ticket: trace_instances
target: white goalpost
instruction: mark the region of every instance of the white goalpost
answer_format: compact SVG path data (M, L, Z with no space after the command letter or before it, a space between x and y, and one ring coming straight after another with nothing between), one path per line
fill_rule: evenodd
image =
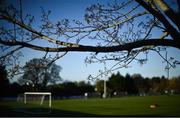
M49 96L49 106L51 109L51 93L49 92L25 92L24 95L24 102L26 105L27 101L27 95L42 95L40 105L42 105L44 101L44 99L46 95Z

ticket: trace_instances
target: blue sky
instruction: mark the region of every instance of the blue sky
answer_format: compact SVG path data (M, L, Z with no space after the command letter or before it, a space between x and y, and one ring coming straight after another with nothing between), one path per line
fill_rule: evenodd
M73 20L74 19L81 20L83 19L86 7L91 5L92 4L97 3L106 4L110 1L108 0L22 0L23 4L24 14L26 13L30 13L35 16L35 20L37 27L39 20L41 11L40 7L42 7L48 10L52 10L51 17L52 21L55 21L59 19L63 19L65 18ZM66 56L55 62L63 68L61 73L59 74L62 76L63 80L67 80L74 81L84 80L86 81L89 74L91 74L95 76L98 74L99 69L103 69L103 65L99 64L90 64L86 65L83 60L91 53L85 52L69 52ZM136 62L133 62L129 65L132 67L128 68L125 68L117 70L123 75L127 73L131 74L138 73L145 77L160 76L164 75L165 76L166 76L166 72L164 70L164 66L165 68L166 64L161 62L163 61L158 54L151 52L150 52L148 56L149 61L145 64L141 66L141 65ZM21 58L22 65L23 64L27 61L35 57L41 57L44 53L38 51L34 51L30 49L23 49L24 55L25 56ZM169 50L168 48L168 55L174 57L178 60L180 60L179 50L174 48L170 48ZM170 70L170 77L180 75L180 68L178 65L177 68L173 69ZM13 3L17 5L19 3L14 0ZM155 36L159 34L155 33Z

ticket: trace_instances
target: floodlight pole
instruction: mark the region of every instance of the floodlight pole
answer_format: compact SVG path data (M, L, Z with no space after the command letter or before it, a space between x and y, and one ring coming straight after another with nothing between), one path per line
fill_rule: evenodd
M167 67L167 79L169 79L169 69L170 71L168 60L167 52L166 50L166 55Z
M104 78L104 91L103 98L106 98L107 91L106 90L106 80Z

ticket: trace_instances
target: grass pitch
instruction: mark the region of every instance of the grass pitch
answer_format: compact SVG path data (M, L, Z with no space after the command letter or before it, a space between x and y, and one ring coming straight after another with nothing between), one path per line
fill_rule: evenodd
M0 116L180 116L180 95L163 96L165 95L161 96L153 96L137 97L139 96L133 97L126 97L116 98L98 99L100 98L94 99L81 99L61 100L53 100L52 102L52 106L51 113L47 114L31 114L12 111L13 108L17 108L21 106L21 105L15 102L9 102L11 101L5 102L0 101ZM152 104L158 104L158 107L154 109L151 109L150 106Z

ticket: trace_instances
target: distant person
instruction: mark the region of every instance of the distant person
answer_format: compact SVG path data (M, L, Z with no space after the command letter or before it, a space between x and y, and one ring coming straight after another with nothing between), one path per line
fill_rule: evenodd
M85 93L84 94L86 100L88 97L88 93L87 92Z

